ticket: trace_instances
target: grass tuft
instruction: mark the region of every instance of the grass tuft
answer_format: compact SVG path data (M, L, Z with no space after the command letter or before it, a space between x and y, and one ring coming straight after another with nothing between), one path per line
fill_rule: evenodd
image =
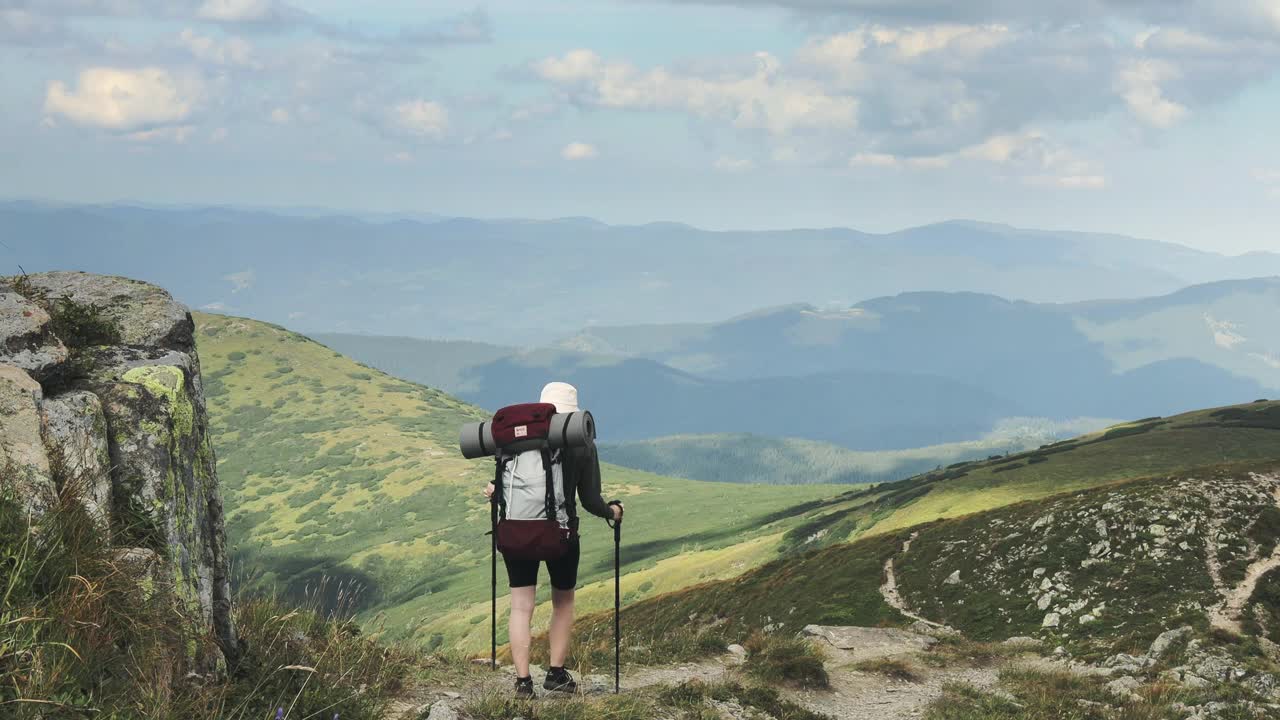
M781 683L803 688L829 688L829 677L824 665L824 657L820 650L805 639L755 632L743 643L748 653L743 669L749 674L770 683Z

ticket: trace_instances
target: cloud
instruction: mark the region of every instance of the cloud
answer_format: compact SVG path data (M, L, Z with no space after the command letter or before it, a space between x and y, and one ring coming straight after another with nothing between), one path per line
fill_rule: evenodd
M202 305L199 309L217 312L228 310L228 305L222 301L215 301Z
M897 167L900 163L899 158L891 154L885 153L860 153L854 155L849 161L850 167Z
M1155 60L1135 60L1127 63L1119 70L1116 80L1116 88L1134 115L1147 124L1162 128L1169 127L1184 117L1188 111L1187 107L1165 97L1161 84L1178 76L1178 71L1171 63Z
M530 68L537 77L553 85L570 101L584 105L618 109L662 111L677 110L702 118L726 121L738 128L763 129L776 134L784 134L796 129L832 127L849 128L857 123L858 101L852 97L827 93L818 82L779 74L780 63L773 55L761 51L754 55L754 66L750 71L731 75L702 75L678 72L662 67L642 71L626 62L606 61L592 50L578 49L559 57L545 58Z
M261 69L261 64L255 59L253 47L248 41L238 37L231 37L221 41L215 38L199 34L187 27L178 36L179 43L190 52L193 57L201 61L215 65L257 69Z
M397 38L400 42L414 44L463 44L491 42L493 37L493 23L486 10L478 8L454 17L428 24L401 28Z
M224 276L224 279L231 283L233 293L238 293L244 290L251 288L256 280L254 271L251 268L246 270Z
M190 125L165 127L125 134L125 139L135 142L145 143L150 142L170 142L176 144L183 144L195 133L195 127Z
M0 42L23 46L38 46L52 44L62 41L69 35L66 26L60 19L46 16L19 6L17 7L0 7Z
M581 160L592 159L598 156L598 151L596 147L590 144L579 142L571 142L564 147L561 151L561 156L567 160Z
M278 107L272 110L269 116L270 121L274 124L279 125L288 125L291 121L291 114L286 108Z
M734 173L746 172L754 168L754 162L749 159L739 158L728 156L721 156L715 161L714 165L715 169L723 172Z
M1081 158L1075 153L1038 131L1028 131L1019 133L996 135L976 144L951 152L928 156L899 156L887 153L863 152L853 155L848 162L849 167L858 168L936 170L951 168L961 164L980 164L996 168L998 174L1007 175L1027 184L1076 189L1098 189L1106 186L1106 179L1099 164Z
M304 16L299 10L276 0L204 0L195 14L198 19L227 23L277 23L300 19Z
M936 0L667 0L677 4L783 8L813 18L853 18L857 20L906 24L1013 22L1064 27L1085 24L1101 24L1107 19L1154 24L1180 25L1252 33L1280 33L1280 10L1272 0L1120 0L983 0L979 2L940 2Z
M531 62L525 75L548 86L560 105L634 112L675 112L699 121L698 133L725 129L769 134L773 153L791 163L886 165L893 157L908 165L941 165L956 159L955 154L998 137L1019 135L1036 128L1059 128L1109 117L1125 117L1146 133L1177 126L1202 108L1231 99L1243 89L1272 77L1280 66L1280 37L1231 35L1223 22L1194 30L1173 24L1140 29L1097 23L1059 24L1027 21L1013 2L1002 5L1009 13L977 13L969 23L966 15L930 17L927 4L915 3L923 22L858 19L851 27L814 36L788 56L761 52L749 57L679 59L644 68L585 48ZM1056 174L1073 187L1097 187L1101 173ZM852 15L813 26L847 22ZM866 3L886 10L888 4ZM1170 8L1168 20L1180 15Z
M395 132L412 137L436 140L443 138L449 128L449 114L447 109L438 102L417 99L400 102L391 108L387 117L387 125Z
M199 82L191 77L180 78L161 68L152 67L133 70L107 67L96 67L81 71L75 89L58 80L48 84L44 108L46 114L62 116L77 124L119 131L147 130L162 126L183 124L192 114L202 94Z

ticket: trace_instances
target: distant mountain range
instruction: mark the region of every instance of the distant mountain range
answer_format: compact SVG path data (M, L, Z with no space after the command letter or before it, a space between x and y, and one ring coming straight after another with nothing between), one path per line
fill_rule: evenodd
M316 336L324 343L363 362L458 395L488 410L534 396L547 379L575 382L600 419L605 441L616 442L682 434L745 433L825 441L860 450L898 449L977 439L998 421L1011 416L1115 418L1170 414L1188 408L1251 401L1280 391L1280 278L1220 282L1154 298L1069 304L1034 304L969 293L910 293L867 301L836 312L797 305L750 314L722 323L592 328L550 349L522 352L497 346L328 334Z
M594 326L714 322L760 308L807 301L822 307L848 308L861 301L913 291L976 292L1037 302L1065 302L1164 295L1192 284L1280 274L1280 255L1265 253L1225 256L1161 242L1110 235L1020 229L960 220L879 235L841 228L751 232L712 232L673 223L613 227L584 217L555 220L480 220L417 215L370 217L327 215L315 210L276 212L222 208L98 207L14 202L0 204L5 247L0 247L0 272L73 269L129 275L162 284L191 306L265 319L305 331L458 338L529 347Z

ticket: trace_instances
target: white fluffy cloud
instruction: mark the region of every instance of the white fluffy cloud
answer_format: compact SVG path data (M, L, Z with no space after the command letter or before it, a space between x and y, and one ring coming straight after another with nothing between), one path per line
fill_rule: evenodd
M193 78L180 78L161 68L126 69L103 67L96 67L81 71L74 89L61 81L53 81L48 85L44 108L47 115L63 117L77 124L119 131L149 130L161 126L180 125L191 116L202 94L199 82Z
M1124 34L1109 25L1012 22L965 23L950 20L928 23L863 22L843 32L815 36L787 58L761 52L750 58L678 61L644 68L584 48L531 63L531 76L551 87L561 103L620 110L682 113L710 125L767 132L773 136L773 152L794 161L847 162L857 166L940 166L974 151L1046 128L1061 128L1111 115L1125 115L1137 125L1156 131L1173 127L1205 106L1228 100L1249 85L1271 77L1280 66L1280 38L1244 37L1167 25ZM1074 187L1096 187L1106 182L1100 172L1054 160L1044 182Z
M583 104L618 109L681 111L703 118L727 121L739 128L764 129L777 134L808 128L850 128L856 124L858 104L855 98L829 94L816 82L779 75L779 60L767 52L756 53L754 70L735 76L701 76L673 71L660 67L645 71L624 62L606 61L591 50L579 49L558 57L547 58L534 64L533 71L539 77L555 86L571 101Z
M598 156L598 151L596 147L590 144L579 142L571 142L564 147L561 152L561 156L565 159L570 160L584 160L594 158Z
M1135 117L1155 127L1169 127L1184 117L1188 110L1186 106L1168 99L1162 89L1162 84L1179 76L1178 70L1173 64L1166 61L1145 59L1130 61L1120 68L1117 74L1115 87Z
M419 99L403 101L395 106L389 112L389 125L396 132L413 137L437 140L443 138L449 129L449 112L441 103Z

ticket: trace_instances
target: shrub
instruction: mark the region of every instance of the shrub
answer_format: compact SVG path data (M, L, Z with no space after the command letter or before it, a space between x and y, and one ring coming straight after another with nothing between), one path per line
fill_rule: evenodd
M803 639L755 632L743 643L749 654L743 667L749 674L769 682L782 682L803 688L825 688L829 686L829 677L825 669L823 656L815 646Z

